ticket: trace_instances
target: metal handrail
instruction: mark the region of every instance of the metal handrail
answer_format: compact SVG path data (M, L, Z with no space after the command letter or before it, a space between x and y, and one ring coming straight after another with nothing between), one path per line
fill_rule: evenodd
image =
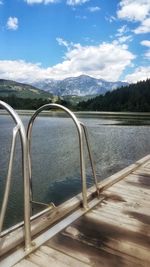
M0 234L2 231L3 225L6 212L6 211L8 200L10 189L11 179L12 173L12 169L14 156L14 152L16 143L16 139L19 128L19 127L17 124L13 129L13 135L11 147L9 162L7 176L6 180L6 184L4 194L1 210L0 215Z
M29 250L31 246L31 239L30 218L30 190L29 183L28 162L28 157L27 159L28 154L27 149L28 149L27 145L27 141L25 129L23 124L19 116L18 115L11 106L2 101L0 101L0 106L3 108L10 114L16 125L13 129L13 133L9 163L7 175L6 180L6 185L5 187L3 200L0 215L0 234L2 231L3 225L7 207L11 181L12 173L12 169L14 156L14 152L16 143L16 138L19 131L19 133L20 138L21 142L22 160L22 170L24 186L24 220L25 240L25 250Z
M90 161L91 167L93 173L94 181L98 197L99 197L99 190L97 178L96 173L95 166L94 162L91 148L90 144L89 139L87 128L83 122L80 122L81 127L82 126L85 138L87 148Z
M24 126L20 118L13 108L4 102L0 100L0 106L6 110L10 114L14 121L16 125L13 129L13 133L9 160L8 169L6 180L6 182L0 215L0 237L2 230L3 226L7 207L10 190L11 181L12 175L12 169L13 165L17 134L19 133L20 138L21 142L22 160L22 169L24 185L24 219L25 241L25 250L30 250L32 246L31 239L31 235L30 212L30 202L34 203L38 205L47 205L44 203L33 201L32 196L32 181L31 176L32 178L31 165L31 137L33 124L35 120L39 113L46 109L57 108L61 109L67 113L72 119L76 127L78 134L79 141L80 161L80 166L82 186L83 206L86 210L88 208L87 197L87 189L85 168L84 149L83 132L85 139L86 143L90 161L94 179L97 192L98 196L99 194L98 184L97 180L94 163L90 146L88 134L86 126L81 122L79 122L75 115L68 109L58 104L48 104L44 105L37 110L32 116L28 124L27 131L27 136L26 134ZM51 207L55 207L53 203L52 203Z
M66 112L72 119L77 129L79 140L80 161L80 167L81 175L82 187L83 205L83 206L86 210L88 208L87 199L87 187L86 182L85 163L84 154L83 143L82 128L80 123L74 114L67 108L61 105L57 104L47 104L42 106L38 109L36 111L32 116L28 124L27 131L28 149L29 170L30 182L30 186L31 190L30 195L31 193L31 203L32 201L32 181L31 158L31 137L32 129L34 121L38 114L44 110L50 109L53 108L58 109L58 108Z

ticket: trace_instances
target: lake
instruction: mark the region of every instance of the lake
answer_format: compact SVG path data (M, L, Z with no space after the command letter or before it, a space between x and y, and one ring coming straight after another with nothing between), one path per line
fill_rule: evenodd
M32 170L33 190L34 200L48 203L53 202L57 205L72 197L81 191L81 184L79 162L79 150L77 133L74 125L70 118L64 117L53 113L53 116L41 116L37 119L33 128L32 143ZM80 121L85 123L88 129L90 141L96 166L96 171L99 181L111 175L141 158L150 153L150 114L143 115L139 114L132 114L97 113L93 114L78 114ZM11 190L5 223L5 227L11 226L23 219L23 189L21 171L21 163L20 144L18 141L16 147ZM15 126L9 116L1 114L0 119L0 201L2 201L3 191L8 163L11 138L11 129ZM88 187L94 184L89 163L86 150L86 165L87 181ZM30 116L21 116L25 127L29 120Z

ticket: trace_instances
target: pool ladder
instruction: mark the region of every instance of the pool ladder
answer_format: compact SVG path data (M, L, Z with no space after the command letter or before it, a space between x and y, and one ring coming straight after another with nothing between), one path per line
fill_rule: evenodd
M6 110L12 118L15 123L15 127L13 129L13 133L11 147L7 176L6 177L6 182L0 215L0 236L2 233L2 231L6 212L8 201L10 189L12 173L13 162L14 158L14 154L16 143L16 138L19 132L21 142L22 162L22 168L24 187L24 214L25 248L26 250L30 250L31 246L31 234L30 215L32 204L47 206L47 204L39 202L33 200L32 183L32 177L31 154L31 144L32 130L34 122L36 118L42 111L52 109L58 109L62 110L67 113L74 123L76 127L78 135L79 143L80 164L80 168L82 185L82 195L83 201L82 199L83 205L82 203L84 209L88 209L87 193L86 174L85 170L84 147L84 142L83 137L85 140L92 170L97 194L99 196L98 182L97 180L94 162L90 145L89 141L88 132L86 126L81 122L77 118L69 109L61 105L57 104L47 104L42 106L38 109L35 112L31 117L28 124L27 130L27 134L26 134L24 126L20 118L14 109L4 102L0 100L0 107ZM48 207L55 207L52 202Z

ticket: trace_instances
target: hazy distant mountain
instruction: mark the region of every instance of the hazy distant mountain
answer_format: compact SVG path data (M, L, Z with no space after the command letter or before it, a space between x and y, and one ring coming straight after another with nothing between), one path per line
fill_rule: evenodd
M13 95L20 98L28 98L37 99L41 98L46 99L50 99L52 98L52 94L48 92L38 89L35 87L31 85L24 84L9 80L0 79L0 97L7 97Z
M82 96L93 95L105 94L107 91L111 91L119 87L128 85L127 83L123 82L109 82L102 79L97 79L86 75L82 75L80 76L67 78L63 80L59 80L47 79L46 80L35 83L33 85L41 89L49 92L55 95L61 96L72 95Z

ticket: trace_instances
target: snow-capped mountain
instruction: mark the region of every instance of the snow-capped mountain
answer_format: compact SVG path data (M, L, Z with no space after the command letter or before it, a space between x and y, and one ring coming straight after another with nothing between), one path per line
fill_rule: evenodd
M86 75L82 75L80 76L67 78L63 80L59 80L47 79L46 80L35 83L33 84L38 88L47 91L55 95L61 96L72 95L82 96L93 95L105 94L107 91L111 91L119 87L128 85L127 83L123 82L109 82L102 79L97 79Z

